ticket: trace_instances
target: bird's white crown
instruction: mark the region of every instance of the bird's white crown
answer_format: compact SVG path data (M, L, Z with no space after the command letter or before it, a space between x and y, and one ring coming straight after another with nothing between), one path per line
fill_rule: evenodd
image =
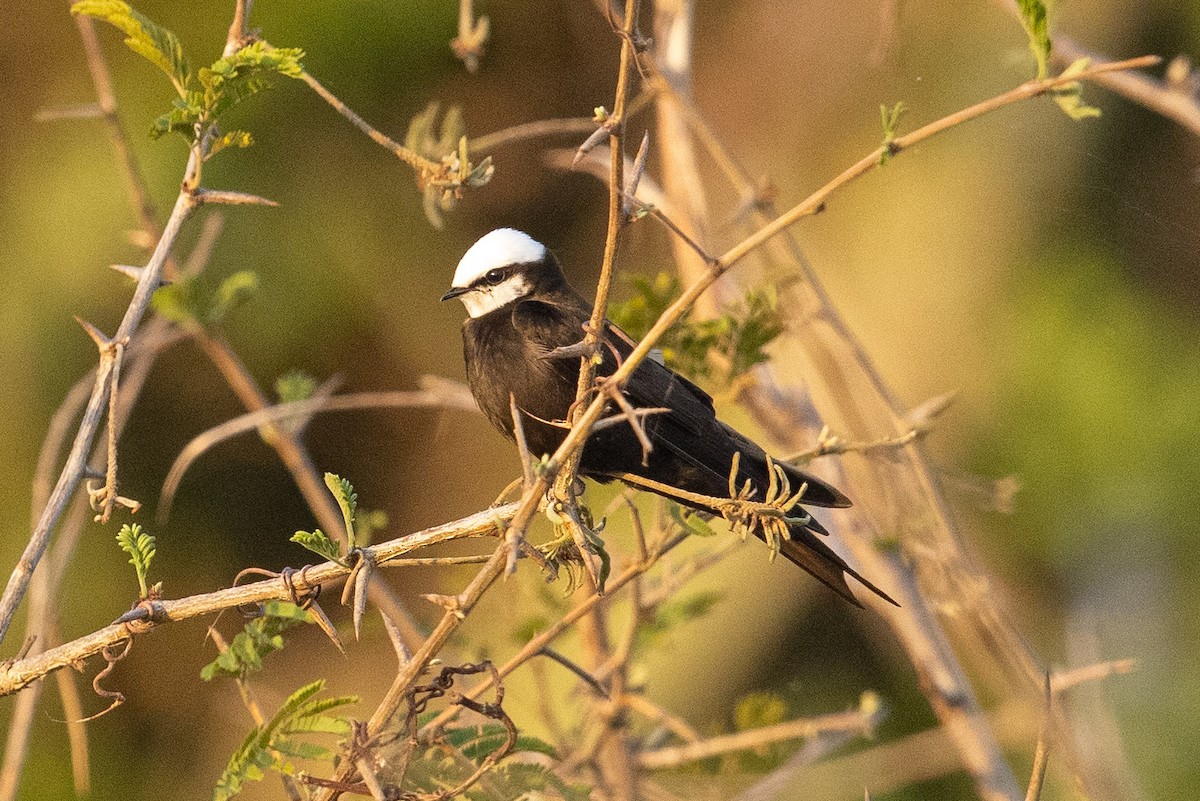
M541 261L546 255L546 247L523 232L509 228L502 228L490 232L482 237L469 248L460 260L453 278L452 287L465 288L494 268L517 264Z

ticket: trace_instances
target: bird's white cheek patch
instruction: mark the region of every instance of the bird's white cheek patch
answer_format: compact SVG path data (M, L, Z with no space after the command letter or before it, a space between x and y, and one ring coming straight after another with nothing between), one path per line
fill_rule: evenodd
M528 293L530 286L523 276L518 275L496 286L483 286L460 296L471 318L480 317L505 306L523 297Z

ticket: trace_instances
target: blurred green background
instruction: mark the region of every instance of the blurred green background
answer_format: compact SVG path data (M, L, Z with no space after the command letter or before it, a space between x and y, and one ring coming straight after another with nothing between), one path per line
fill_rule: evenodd
M1140 671L1083 691L1109 713L1132 770L1119 792L1129 798L1189 798L1200 777L1200 586L1194 570L1200 526L1200 280L1200 138L1095 86L1085 89L1104 117L1073 124L1048 101L1011 107L918 147L834 198L827 212L798 226L816 271L899 397L912 405L954 389L960 398L929 442L950 475L1016 476L1023 485L1011 517L977 510L969 493L949 493L960 521L1001 581L1027 636L1050 665L1077 666L1100 658L1137 657ZM236 112L257 145L213 160L205 184L266 195L281 207L232 209L207 272L215 279L249 268L261 276L261 292L225 326L227 335L264 387L294 368L322 378L342 372L347 390L411 388L424 372L462 379L458 305L437 303L464 248L499 225L523 228L558 252L581 287L593 282L602 251L606 196L593 178L548 169L542 151L578 140L539 140L497 152L495 180L467 196L440 232L427 224L408 168L354 130L300 83L286 82ZM0 12L0 255L5 413L0 421L0 565L12 565L29 534L29 486L46 424L68 388L96 359L73 314L112 332L128 300L129 284L105 265L145 261L126 233L136 227L103 125L97 120L34 122L37 112L92 101L91 84L67 3L10 4ZM883 23L888 3L801 4L767 1L699 4L694 85L698 105L753 174L770 175L787 207L879 144L879 103L906 102L905 131L1013 86L1031 74L1020 26L993 4L899 4L895 27ZM470 76L450 54L457 3L258 2L253 22L273 44L303 47L307 68L367 120L397 138L431 99L462 106L472 136L535 119L584 116L612 101L618 42L591 3L482 3L493 30L481 73ZM894 739L934 724L900 648L881 622L850 609L748 546L702 580L726 596L709 618L680 628L646 672L650 693L706 731L730 726L733 698L759 688L782 693L797 716L843 709L874 688L893 709L879 739ZM91 725L96 798L204 797L249 725L232 685L202 685L196 672L212 655L198 623L144 637L111 679L130 703ZM513 450L479 417L456 412L393 411L322 416L306 436L318 466L352 478L364 505L388 512L392 536L479 510L517 473ZM239 567L302 564L306 558L286 537L313 522L274 453L252 436L206 454L186 477L169 525L159 529L157 573L169 598L226 585ZM184 343L157 365L121 445L122 491L154 507L168 465L193 435L242 411L203 355ZM1200 7L1189 0L1060 4L1057 27L1109 57L1200 52ZM166 80L101 27L124 125L160 208L172 202L186 155L182 139L151 141L145 132L172 97ZM393 656L377 626L345 663L309 631L257 682L269 707L305 680L330 673L335 691L364 693L364 710L388 683ZM67 581L61 627L68 639L108 623L135 597L136 586L109 528L91 525ZM232 3L146 1L136 7L177 33L195 66L218 57ZM71 793L62 712L50 690L38 718L22 798L57 798ZM671 267L665 234L643 223L630 230L620 268L651 273ZM958 773L873 798L967 798L971 783ZM391 576L406 596L460 586L468 573ZM476 623L458 644L502 654L513 646ZM498 615L514 603L536 606L537 587L513 583L493 598ZM710 181L717 220L737 204L713 170ZM859 797L868 777L849 776L851 793L814 785L812 798ZM724 779L709 778L693 794L723 798ZM1059 774L1050 797L1073 798L1072 782ZM1019 775L1028 769L1029 746L1012 750ZM186 254L201 225L191 222L179 252ZM15 627L0 656L11 656L20 638ZM737 232L724 225L715 238L730 245ZM437 611L414 602L426 624Z

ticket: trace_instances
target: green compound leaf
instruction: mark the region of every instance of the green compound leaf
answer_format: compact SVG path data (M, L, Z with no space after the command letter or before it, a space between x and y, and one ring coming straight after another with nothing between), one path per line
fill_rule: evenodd
M116 535L116 539L121 549L130 555L129 563L134 566L139 584L141 598L147 598L149 594L147 579L150 565L156 553L156 538L144 532L139 524L125 524Z
M228 648L213 661L201 669L201 678L206 682L222 676L240 678L262 669L264 657L284 647L282 633L293 626L311 621L308 612L289 602L272 601L264 604L264 614L248 623L230 642Z
M324 476L326 486L334 496L342 512L348 537L349 548L357 547L354 526L355 515L357 507L357 496L350 482L332 473L327 472Z
M455 799L469 801L581 801L587 801L591 796L589 787L568 784L558 777L545 765L511 759L500 763L487 773L485 779L472 786ZM459 758L458 754L448 757L445 745L420 746L415 752L404 777L404 797L435 796L447 787L459 784L473 772L478 763L475 759ZM540 749L522 748L525 738L520 738L516 747L516 751L532 751L540 753ZM447 737L454 736L452 732L448 732Z
M316 529L311 532L297 531L289 540L328 560L342 563L342 554L339 545L320 529Z
M151 138L157 139L170 133L179 133L189 140L195 135L197 122L203 113L203 93L196 91L188 90L181 99L174 99L171 110L156 119L152 125L150 132Z
M445 741L477 764L481 763L486 757L495 752L506 742L508 734L504 726L497 724L486 724L449 730L444 733ZM517 752L539 753L554 759L559 758L556 750L549 744L537 738L523 735L518 737L513 750Z
M347 736L351 728L348 720L324 714L333 709L358 702L357 696L343 696L326 699L314 698L324 688L324 681L320 680L300 688L290 696L271 720L251 732L232 756L213 793L213 801L227 801L239 793L247 782L261 779L270 771L292 776L297 770L291 759L331 760L335 754L330 748L305 740L296 739L297 735L324 733Z
M71 6L71 13L96 18L109 23L121 30L128 37L123 41L131 50L145 58L169 76L180 97L184 96L190 79L190 71L180 43L173 32L156 24L121 0L81 0Z
M300 48L271 48L263 42L253 42L227 57L221 58L208 67L199 69L198 78L203 90L202 116L206 121L216 119L238 104L270 87L272 79L276 74L297 79L303 74L303 67L299 60L305 55Z
M727 383L768 358L765 348L784 331L783 319L777 308L777 300L772 286L748 293L740 304L716 319L697 321L688 316L673 326L658 343L668 367L690 376L712 379L715 383ZM630 300L610 306L610 316L614 323L636 339L640 339L680 293L681 285L674 275L662 272L652 279L636 276L631 279L634 293ZM718 373L709 359L714 353L724 365Z

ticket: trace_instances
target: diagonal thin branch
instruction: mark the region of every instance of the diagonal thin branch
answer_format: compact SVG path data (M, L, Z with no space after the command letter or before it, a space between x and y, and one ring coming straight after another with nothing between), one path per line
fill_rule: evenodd
M0 601L0 642L4 638L27 588L31 577L47 546L51 532L82 479L86 460L107 405L114 364L112 360L104 360L100 365L89 401L66 463L20 559L12 572ZM183 184L162 235L138 283L113 340L120 341L131 337L148 308L151 295L159 283L163 269L183 225L195 208L193 183L200 160L198 145L190 151Z

